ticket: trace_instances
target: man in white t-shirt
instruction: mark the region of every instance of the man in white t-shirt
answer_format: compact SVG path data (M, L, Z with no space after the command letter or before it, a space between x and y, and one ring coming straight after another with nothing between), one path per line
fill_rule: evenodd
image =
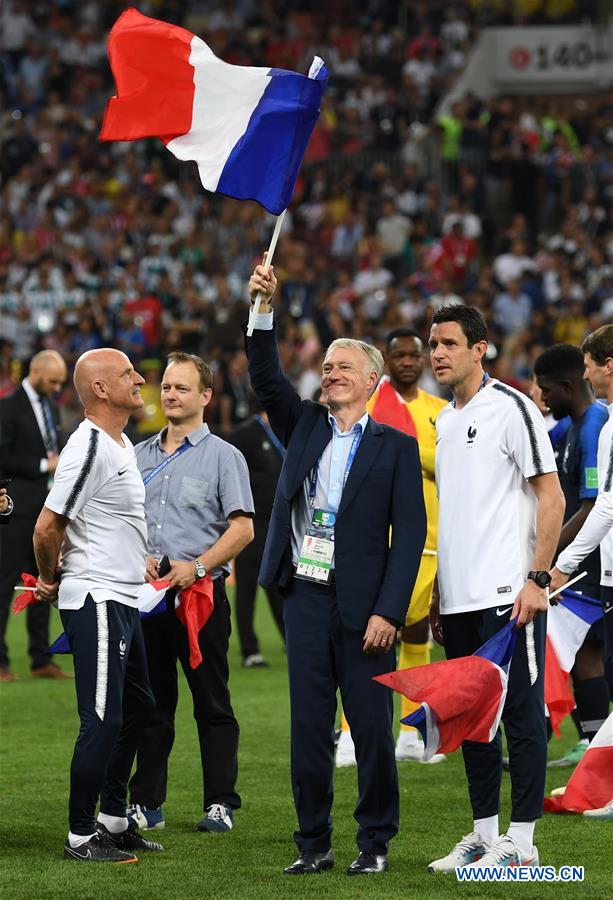
M432 369L439 384L451 388L455 399L438 415L435 472L439 500L438 579L440 597L434 599L430 614L433 635L444 646L448 659L470 655L512 619L517 617L517 643L510 669L507 696L502 716L509 750L512 791L511 822L507 834L499 835L498 819L502 766L501 733L490 743L465 742L462 747L474 822L473 831L460 840L448 855L429 864L430 872L451 872L464 865L501 867L538 864L538 854L533 842L535 820L542 815L547 747L544 705L544 666L548 573L558 540L565 505L552 448L541 413L529 398L486 374L481 364L488 345L486 324L480 312L472 306L444 306L433 315L430 343Z
M76 363L73 381L85 410L85 418L63 449L56 471L54 483L34 529L34 547L39 573L35 594L40 601L58 601L61 618L73 653L80 728L72 760L69 811L69 832L63 856L78 861L129 863L138 861L133 850L163 850L160 844L143 839L126 818L127 784L139 737L156 706L149 683L146 657L138 610L137 594L146 577L147 534L144 509L145 488L136 463L133 446L123 431L131 413L143 406L139 387L145 380L135 371L126 355L111 348L85 352ZM95 809L100 798L100 813L96 822Z
M593 507L583 525L572 542L559 554L555 567L551 571L553 589L564 586L572 573L594 549L600 546L601 572L601 591L605 614L604 620L605 638L605 671L609 684L609 689L613 690L613 570L613 323L601 327L586 337L582 345L585 365L584 378L590 382L596 397L605 399L608 405L608 419L601 429L598 440L597 467L598 493Z

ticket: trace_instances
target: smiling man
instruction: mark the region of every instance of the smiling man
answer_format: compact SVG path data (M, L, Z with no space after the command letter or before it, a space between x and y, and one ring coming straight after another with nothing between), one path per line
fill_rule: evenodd
M202 832L229 832L234 826L234 811L242 804L236 789L239 728L231 704L228 684L229 672L227 654L231 628L230 609L224 586L230 562L253 538L253 504L247 466L239 450L210 432L202 416L211 399L213 378L209 366L198 356L179 352L170 354L161 385L162 407L169 424L156 436L136 446L137 462L146 486L145 510L148 530L147 580L158 579L158 559L167 554L172 565L163 578L171 583L169 598L209 574L213 580L214 610L198 636L203 661L192 670L187 630L175 615L174 602L168 602L166 614L146 619L143 624L151 682L156 701L156 711L139 744L136 771L130 783L131 805L128 817L142 829L164 827L162 806L166 797L168 761L174 739L174 718L178 699L177 660L182 667L193 698L203 774L203 816L196 826Z
M404 669L429 664L430 658L428 615L436 573L436 560L438 505L434 471L436 428L436 418L448 401L425 392L418 386L425 364L425 344L418 333L405 327L391 331L386 340L386 360L389 376L384 376L368 402L367 409L375 421L395 428L418 439L427 521L427 538L416 583L410 600L408 612L401 633L399 668ZM413 727L401 724L395 753L398 761L413 760L422 762L424 747L420 735ZM343 715L342 730L336 753L336 767L355 765L355 751L348 724ZM401 700L401 719L417 709L417 704L403 696ZM445 759L443 754L435 754L429 763L438 763Z
M85 418L62 451L51 490L34 529L34 547L39 574L35 593L40 601L58 601L61 619L73 653L78 708L81 725L71 764L69 815L69 832L63 856L74 861L128 863L137 862L133 850L162 851L160 844L144 840L126 818L127 784L140 732L153 712L154 702L148 679L144 645L139 617L137 594L145 579L146 555L145 491L136 463L133 446L123 431L131 414L143 406L139 388L144 381L125 354L114 349L98 349L83 354L75 365L74 384L85 410ZM100 799L100 813L96 822L95 809Z
M431 625L435 639L444 645L448 659L470 655L517 615L517 643L510 669L507 696L502 716L509 750L512 793L511 823L506 833L500 836L498 819L502 768L502 746L500 732L490 744L465 742L462 747L473 815L473 829L445 856L430 863L430 872L454 872L455 867L470 864L501 867L538 864L538 854L533 842L535 821L542 815L547 744L544 708L544 665L548 572L559 537L564 507L553 451L541 414L531 399L484 373L482 363L487 347L487 328L478 309L458 305L442 307L434 314L429 342L432 367L438 383L451 388L454 399L437 418L436 481L439 500L438 573L440 598L435 596L431 609Z
M326 352L322 372L323 405L301 400L280 367L270 300L277 286L274 272L258 265L249 283L252 300L259 291L265 297L252 335L246 342L251 382L274 431L287 450L279 480L260 572L260 583L266 588L275 583L283 590L291 708L291 763L293 794L299 823L295 836L300 856L284 873L291 875L313 874L332 868L334 859L331 847L336 691L340 694L355 743L360 793L355 813L359 854L347 870L348 875L369 875L386 871L388 843L398 830L399 801L392 729L392 693L372 678L395 669L395 636L403 623L420 562L427 527L416 439L372 420L365 408L380 378L384 362L379 351L364 342L346 339L335 340Z

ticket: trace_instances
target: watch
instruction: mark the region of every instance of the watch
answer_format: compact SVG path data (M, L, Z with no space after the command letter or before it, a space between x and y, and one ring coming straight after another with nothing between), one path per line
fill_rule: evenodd
M207 573L207 571L200 559L196 558L194 561L194 570L196 579L201 579L205 577Z
M539 587L543 589L547 588L551 584L552 578L548 571L529 571L527 578L534 581L537 585Z

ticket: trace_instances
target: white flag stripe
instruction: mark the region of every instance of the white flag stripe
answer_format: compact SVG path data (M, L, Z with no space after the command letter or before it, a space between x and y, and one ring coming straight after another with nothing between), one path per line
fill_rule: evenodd
M554 649L561 669L568 674L573 667L577 651L582 645L590 625L563 605L551 606L548 611L547 634Z
M194 94L192 123L189 132L170 141L166 147L180 160L196 160L204 189L215 192L224 167L235 146L246 131L251 117L271 79L268 67L245 67L228 64L216 57L204 41L194 35L191 44L190 63L194 68ZM228 109L228 94L232 94L232 110ZM271 134L271 147L275 138Z

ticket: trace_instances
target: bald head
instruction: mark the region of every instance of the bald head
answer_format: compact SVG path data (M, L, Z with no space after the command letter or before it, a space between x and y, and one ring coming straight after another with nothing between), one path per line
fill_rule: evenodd
M28 380L32 386L39 394L50 397L59 391L66 379L67 371L65 363L62 357L58 352L51 350L42 350L31 359Z
M129 359L123 352L110 348L102 348L88 351L81 355L77 361L74 372L74 386L86 411L101 407L131 412L143 404L138 388L145 381L134 369Z

